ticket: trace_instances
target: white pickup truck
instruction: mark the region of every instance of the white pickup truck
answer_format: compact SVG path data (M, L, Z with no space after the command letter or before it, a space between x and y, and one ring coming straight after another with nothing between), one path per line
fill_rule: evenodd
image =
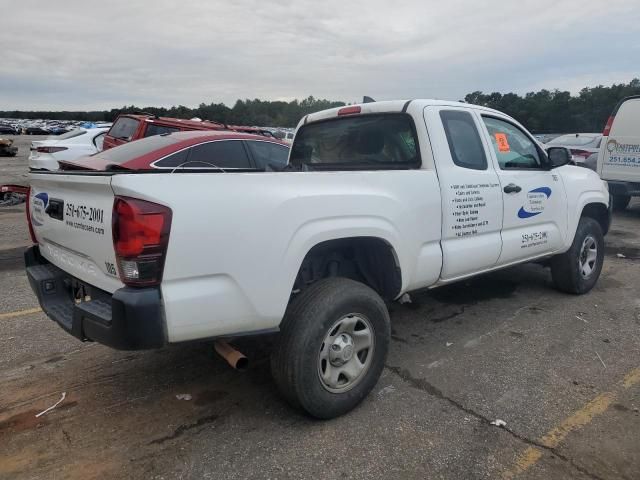
M307 115L298 127L287 167L278 171L236 171L213 167L208 171L176 168L171 171L111 169L32 173L28 212L35 245L25 253L27 275L44 311L72 335L122 349L143 349L192 340L280 332L272 356L272 373L285 398L317 418L331 418L350 410L370 392L382 371L389 344L390 321L386 303L417 289L438 287L479 274L525 262L544 261L550 265L554 283L560 290L575 294L587 293L598 280L604 257L604 237L610 225L609 196L606 186L592 170L571 166L565 148L544 150L517 121L495 110L462 103L428 100L364 103Z

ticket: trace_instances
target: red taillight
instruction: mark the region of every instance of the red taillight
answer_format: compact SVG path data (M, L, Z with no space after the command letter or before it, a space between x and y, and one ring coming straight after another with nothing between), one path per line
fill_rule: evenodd
M581 157L585 159L589 157L593 152L591 152L579 149L570 149L572 156L577 157Z
M609 136L610 132L615 116L614 115L610 115L608 119L603 131L603 136Z
M38 146L40 147L36 147L36 151L40 153L54 153L66 150L69 148L65 147L54 147Z
M27 192L26 199L26 216L29 232L31 239L34 244L38 243L35 234L31 220L30 208L31 204L31 189L29 188Z
M361 113L361 107L359 106L346 106L348 107L344 107L337 111L339 116L346 115L357 114Z
M161 281L171 225L172 215L171 209L165 206L142 200L126 197L116 197L114 202L112 224L112 230L114 246L120 277L123 283L130 286L143 286L158 285Z

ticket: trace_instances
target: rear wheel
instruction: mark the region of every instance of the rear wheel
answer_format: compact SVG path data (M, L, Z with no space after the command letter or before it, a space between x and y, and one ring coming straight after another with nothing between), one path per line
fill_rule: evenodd
M271 357L272 374L276 383L284 397L294 406L302 409L316 418L327 419L339 416L351 410L363 400L376 384L384 367L390 336L389 316L385 303L376 292L364 284L344 278L327 278L314 283L294 299L288 309L281 326L281 335Z
M581 217L571 248L566 252L551 258L551 270L554 283L559 290L569 293L578 294L584 294L591 290L597 281L601 272L604 258L604 238L600 224L594 219L587 217Z
M625 210L630 202L631 197L627 195L613 195L613 210L617 211L621 211Z

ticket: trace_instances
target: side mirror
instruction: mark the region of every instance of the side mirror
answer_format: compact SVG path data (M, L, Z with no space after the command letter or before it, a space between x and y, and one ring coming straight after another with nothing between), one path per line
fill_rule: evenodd
M547 149L547 153L549 160L550 168L556 168L570 163L572 159L571 153L567 148L563 147L550 147Z

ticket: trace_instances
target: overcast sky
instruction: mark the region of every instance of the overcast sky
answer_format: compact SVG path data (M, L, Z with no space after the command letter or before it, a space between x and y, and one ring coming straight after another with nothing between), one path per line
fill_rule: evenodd
M128 104L140 106L197 105L201 102L223 102L230 106L239 98L284 99L315 97L354 102L366 94L378 99L417 98L459 99L474 90L522 93L543 88L558 88L578 92L581 87L624 82L640 76L640 7L638 0L585 1L581 0L393 1L306 1L127 0L46 2L37 0L2 1L2 24L0 28L0 109L46 109L61 110L108 109Z

